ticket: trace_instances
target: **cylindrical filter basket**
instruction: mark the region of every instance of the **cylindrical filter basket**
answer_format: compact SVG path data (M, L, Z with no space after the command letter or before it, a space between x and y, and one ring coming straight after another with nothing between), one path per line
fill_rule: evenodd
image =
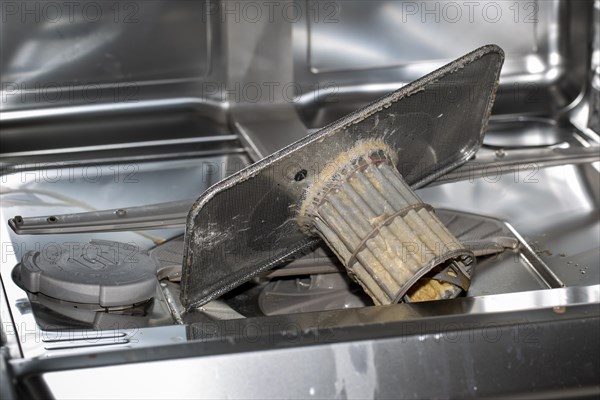
M316 177L313 184L307 191L299 210L298 223L306 233L321 236L344 264L350 276L362 286L376 304L389 304L401 301L422 301L456 297L463 290L468 290L474 258L437 218L432 207L424 203L405 182L395 166L394 152L381 142L370 141L357 144L354 148L343 154Z

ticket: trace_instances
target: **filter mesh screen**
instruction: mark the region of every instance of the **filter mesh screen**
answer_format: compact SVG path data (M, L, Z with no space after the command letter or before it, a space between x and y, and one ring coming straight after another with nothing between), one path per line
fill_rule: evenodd
M464 162L475 153L481 144L493 102L503 58L502 50L495 46L485 46L345 117L226 179L208 190L197 200L189 214L186 227L185 250L182 278L182 303L188 307L198 306L228 291L261 272L318 243L319 239L305 236L299 229L296 219L298 206L312 179L340 154L364 140L380 140L397 152L397 168L412 188L421 187Z

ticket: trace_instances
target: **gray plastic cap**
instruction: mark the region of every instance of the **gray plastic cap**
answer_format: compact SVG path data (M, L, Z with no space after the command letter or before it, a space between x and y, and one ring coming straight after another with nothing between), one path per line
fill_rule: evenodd
M24 255L20 267L20 280L25 289L34 293L40 293L61 300L80 303L98 304L104 307L130 305L148 300L154 296L157 282L155 264L146 252L133 245L111 241L93 240L88 243L69 246L57 246L52 250L42 252L30 251Z

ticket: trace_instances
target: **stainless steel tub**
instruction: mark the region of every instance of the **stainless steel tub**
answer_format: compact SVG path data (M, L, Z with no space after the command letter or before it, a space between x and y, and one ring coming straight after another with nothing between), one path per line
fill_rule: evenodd
M295 1L273 2L212 1L26 2L3 2L0 40L2 85L1 132L2 341L7 375L15 379L19 393L75 397L371 397L590 396L598 395L600 283L599 162L546 166L562 150L598 147L598 40L598 2L553 0L524 2ZM479 262L475 283L465 298L434 304L369 307L274 316L245 318L223 301L185 321L177 320L177 286L166 282L158 288L156 305L142 324L107 326L96 321L83 327L45 319L38 302L15 284L10 274L25 251L93 237L137 243L142 249L181 234L184 227L137 232L17 237L8 228L6 220L15 215L43 215L140 205L193 198L222 178L486 42L501 45L508 55L484 148L468 163L458 181L422 188L419 194L433 206L492 216L508 223L528 242L539 261L558 278L559 285L542 280L536 268L512 253ZM529 158L503 169L494 165L526 151Z

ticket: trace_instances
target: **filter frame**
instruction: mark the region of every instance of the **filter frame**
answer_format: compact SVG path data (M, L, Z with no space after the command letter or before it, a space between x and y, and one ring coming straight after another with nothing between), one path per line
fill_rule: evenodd
M267 157L214 185L196 200L187 217L182 278L181 302L187 309L200 306L269 269L303 253L321 242L318 238L306 236L296 222L299 203L314 176L340 154L351 149L359 140L380 139L396 151L401 175L414 190L423 186L466 162L480 147L486 130L505 54L497 45L486 45L466 55ZM444 94L470 87L469 92L448 101Z

